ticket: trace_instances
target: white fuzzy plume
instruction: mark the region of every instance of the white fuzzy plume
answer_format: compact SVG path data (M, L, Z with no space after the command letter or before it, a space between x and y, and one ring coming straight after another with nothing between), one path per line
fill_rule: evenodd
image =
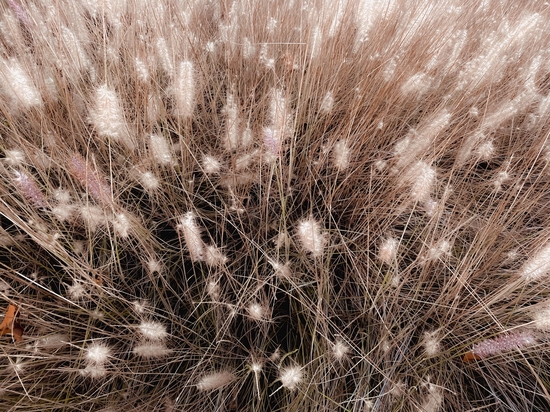
M315 257L321 256L327 241L326 235L321 232L321 225L312 217L301 221L298 227L298 235L303 248L308 252L310 252Z
M195 91L196 87L195 82L194 64L190 61L182 61L180 64L174 86L175 110L175 114L182 119L187 119L192 116L195 106Z
M121 144L131 150L135 148L135 143L129 134L128 127L124 115L121 102L114 89L105 84L96 89L93 98L93 105L89 112L90 121L95 128L98 135L102 137L108 137Z
M227 385L236 379L235 375L229 372L216 372L203 376L197 384L197 389L200 391L205 391L214 390L222 387Z
M204 244L201 238L201 230L195 222L195 216L193 212L187 212L184 216L180 218L180 223L176 228L183 233L184 239L190 254L191 260L194 261L200 261L204 260Z
M528 282L535 281L547 275L550 271L550 242L541 249L530 259L523 265L520 271L520 276Z

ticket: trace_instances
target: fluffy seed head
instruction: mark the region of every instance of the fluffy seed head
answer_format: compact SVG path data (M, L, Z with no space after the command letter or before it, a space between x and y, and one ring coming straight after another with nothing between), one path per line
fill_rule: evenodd
M550 331L550 304L541 309L537 309L532 315L535 328L542 331Z
M477 149L476 150L476 156L482 161L487 161L493 158L495 151L495 147L492 141L487 141L482 143L481 143Z
M258 154L257 150L252 151L252 152L244 154L236 159L235 162L235 170L237 171L241 171L249 168L250 166L255 160Z
M424 73L416 73L409 78L403 85L401 88L401 92L405 95L413 95L419 97L423 95L428 92L431 85L432 85L433 79Z
M301 368L297 366L293 366L282 369L279 374L279 379L282 386L292 391L295 390L302 381L303 375Z
M75 33L65 26L62 26L61 40L68 56L64 61L60 62L61 67L68 75L70 70L75 64L74 71L76 73L80 73L87 69L91 69L91 63L79 37Z
M113 229L118 236L122 238L127 238L129 234L131 227L130 221L126 215L122 213L117 213L112 220Z
M338 360L342 360L343 359L347 356L350 351L350 350L349 346L342 341L341 340L337 340L332 346L332 353L334 357Z
M10 150L5 150L4 155L5 155L4 160L8 165L13 166L19 166L25 161L25 157L24 153L20 150L14 149Z
M160 135L150 135L149 145L152 157L157 164L161 166L165 166L172 165L174 161L173 160L171 151L168 143L165 137Z
M218 372L209 374L202 377L197 384L197 389L200 391L209 391L221 388L229 384L235 380L236 376L230 372L224 371L226 372Z
M421 412L436 412L441 411L444 399L442 394L441 389L431 383L428 386L428 392L424 401L421 408Z
M2 80L2 88L7 97L11 98L14 104L22 109L29 109L33 107L38 107L42 105L42 98L40 93L27 73L19 62L14 59L7 61L0 61L0 72Z
M141 301L137 300L131 303L134 311L138 314L144 314L148 308L148 303L145 301Z
M448 125L451 119L451 114L445 109L432 116L422 125L418 131L414 130L401 142L396 150L399 154L399 161L396 166L400 169L420 158L433 146L436 139L445 129ZM416 171L413 170L409 173L420 175L427 172L418 170ZM421 167L417 164L416 168Z
M86 290L82 284L82 283L75 280L72 285L67 288L67 292L70 298L74 301L75 301L81 298L86 294Z
M183 233L184 239L190 254L191 260L194 261L202 261L204 258L204 244L201 237L201 230L196 223L194 213L190 211L180 218L180 224L178 224L177 229Z
M107 375L107 371L103 365L99 364L88 364L84 369L80 370L80 374L83 376L88 377L92 379L98 379L103 377Z
M20 375L25 371L27 365L22 359L20 356L17 356L14 361L8 358L9 363L9 367L15 374L19 376Z
M140 173L139 177L139 181L143 188L148 191L153 191L158 189L159 185L159 181L157 177L151 172L143 172L145 173Z
M267 155L274 158L279 157L284 140L291 132L289 124L290 115L287 103L287 99L282 89L273 89L271 93L269 116L269 122L268 126L264 128L263 139Z
M321 103L320 110L321 114L326 114L330 113L333 109L334 103L334 96L332 91L328 91L325 95Z
M322 255L327 242L327 235L321 232L321 225L312 217L301 221L298 226L298 236L303 248L308 252L310 252L314 257L318 257Z
M550 243L548 243L537 252L524 264L520 270L520 275L526 282L536 281L547 275L550 271Z
M263 128L263 140L265 149L267 154L270 159L273 158L273 159L278 157L280 153L281 145L280 135L277 132L277 131L270 127Z
M259 321L263 319L265 319L264 318L266 314L266 309L261 305L257 303L252 303L247 309L247 311L250 317L255 320Z
M54 191L54 197L56 201L60 204L66 204L70 202L71 202L71 195L69 191L62 188L59 188Z
M221 168L221 163L214 157L209 155L205 155L203 158L202 163L203 169L205 173L209 175L219 173Z
M107 345L100 343L96 343L94 342L88 346L85 358L88 363L96 366L103 365L106 363L111 355L111 349Z
M314 28L311 38L310 43L311 60L318 58L319 55L321 50L322 42L322 33L319 27L318 26Z
M59 333L55 333L43 337L39 339L35 342L35 350L54 350L60 348L64 346L69 342L69 338L65 334Z
M145 359L156 359L166 357L173 351L169 349L162 343L154 342L146 342L134 346L132 351L135 355Z
M273 269L276 276L277 276L284 279L290 279L292 275L290 268L290 262L287 262L284 264L275 261L271 261L269 262Z
M214 245L209 245L205 247L204 256L204 260L206 264L213 267L222 265L227 262L227 258L222 252L219 248Z
M436 172L432 167L423 161L419 161L406 170L405 173L406 178L410 183L411 187L410 192L412 200L416 202L424 202L428 201L433 190L433 186L435 182Z
M147 263L147 268L150 273L162 273L163 269L163 265L158 260L154 259L149 259Z
M165 326L158 322L150 321L143 321L138 327L139 332L146 338L152 340L156 341L164 339L168 334Z
M435 356L440 350L440 340L437 331L432 332L425 332L422 343L423 344L426 355L431 356Z
M237 104L234 97L233 93L229 93L227 98L227 102L224 109L226 116L226 129L225 134L224 143L226 150L235 150L239 146L240 132L240 122Z
M135 67L137 75L137 77L141 82L145 83L149 81L150 75L149 71L145 62L137 57L136 57L134 63L135 61Z
M345 170L349 167L350 155L350 150L346 142L342 140L336 142L333 149L332 154L334 167L341 172Z
M248 123L242 134L241 143L242 148L246 148L252 145L253 141L253 134L249 124Z
M111 138L116 142L121 144L130 150L134 150L135 144L129 133L127 125L120 100L115 90L105 84L98 87L95 91L93 105L89 112L90 121L95 128L99 136Z
M383 262L387 264L392 264L395 260L397 256L397 252L399 244L398 240L393 238L386 238L382 243L379 249L378 258Z
M103 210L97 206L88 204L88 205L85 204L80 207L80 215L86 226L91 232L95 232L99 226L103 226L107 223L107 219L105 215Z
M496 190L498 191L502 190L502 185L507 181L510 179L509 173L506 171L501 171L499 172L498 172L493 183Z
M182 119L187 119L192 116L195 106L195 75L193 62L189 61L184 61L180 63L174 86L175 110L175 114Z
M450 251L452 244L448 241L443 239L438 242L432 247L429 248L427 255L427 260L431 260L430 261L439 259Z
M209 296L215 301L219 300L220 294L220 287L218 283L213 281L209 281L211 282L208 282L206 290Z
M159 37L157 41L156 46L157 54L159 63L162 68L169 76L173 76L174 69L170 52L165 38Z

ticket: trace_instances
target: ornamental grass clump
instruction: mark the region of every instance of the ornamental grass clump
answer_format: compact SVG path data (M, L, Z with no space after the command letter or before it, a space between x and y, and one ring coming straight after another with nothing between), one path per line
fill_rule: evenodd
M171 0L6 0L0 4L0 393L1 411L424 411L549 411L550 401L550 8L543 1L485 0L337 0L252 1Z

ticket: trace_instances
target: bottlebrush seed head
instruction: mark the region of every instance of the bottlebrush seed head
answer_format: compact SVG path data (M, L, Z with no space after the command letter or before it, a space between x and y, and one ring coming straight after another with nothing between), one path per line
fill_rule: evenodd
M495 355L511 351L515 349L523 349L535 345L537 341L534 335L531 331L521 331L519 332L514 332L495 338L482 341L473 345L472 349L464 357L464 361L467 362L477 359L483 359Z
M168 166L173 164L174 162L169 144L165 137L160 135L151 135L149 142L150 149L153 160L160 166Z
M312 217L301 221L298 226L298 236L303 248L313 256L318 257L322 255L327 242L327 238L326 234L321 232L321 225Z
M22 171L17 171L13 174L15 175L14 181L17 186L24 197L37 208L44 208L46 205L46 201L44 196L34 180L26 173Z
M180 218L180 224L177 225L177 229L182 232L192 261L200 261L204 260L204 250L205 246L201 237L201 230L196 223L194 213L190 211Z
M88 162L79 154L75 154L70 158L69 170L72 174L86 190L89 195L98 202L105 204L111 204L111 197L110 188L104 177L91 167Z
M535 255L525 263L520 270L520 276L528 282L535 281L547 275L550 271L550 242L544 246L544 247L534 254Z
M349 167L350 157L350 149L346 142L341 140L341 141L336 142L333 148L332 155L334 167L341 172L345 171Z
M169 355L173 352L172 350L167 348L163 343L155 342L145 342L137 345L133 347L132 351L134 355L138 356L145 359L156 359L165 357Z
M200 391L209 391L221 388L227 385L236 380L236 376L230 372L224 371L226 372L218 372L209 374L202 377L197 384L197 389Z
M138 327L139 332L144 336L142 337L152 340L156 341L163 340L168 334L164 325L158 322L152 321L142 321Z
M29 109L33 107L38 107L43 104L42 97L39 91L31 78L24 69L20 62L15 59L11 59L7 61L0 61L0 78L4 81L1 88L7 97L11 99L14 104L22 109Z
M85 377L88 377L92 379L97 379L105 377L107 373L107 371L103 365L99 364L90 364L85 367L85 368L80 370L80 374Z
M132 150L135 148L135 143L129 133L127 124L124 115L121 102L115 90L105 84L98 87L95 92L93 105L89 112L90 117L90 121L95 128L99 136L104 137L108 137L119 143L123 144L127 149Z
M175 115L183 119L187 119L191 117L194 111L195 105L195 74L193 61L182 61L179 66L177 75L174 84L175 110Z
M543 308L538 308L533 312L532 316L534 323L534 327L539 330L547 332L550 331L550 305L548 303Z

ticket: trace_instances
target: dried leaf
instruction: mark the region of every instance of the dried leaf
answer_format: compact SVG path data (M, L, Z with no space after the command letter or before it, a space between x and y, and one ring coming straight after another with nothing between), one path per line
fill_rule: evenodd
M475 360L480 360L481 358L480 356L476 354L471 351L470 351L466 353L463 358L463 362L468 363L472 362Z
M16 342L22 342L23 329L21 325L17 323L15 319L17 314L17 307L10 303L8 306L5 317L0 325L0 336L11 334Z

